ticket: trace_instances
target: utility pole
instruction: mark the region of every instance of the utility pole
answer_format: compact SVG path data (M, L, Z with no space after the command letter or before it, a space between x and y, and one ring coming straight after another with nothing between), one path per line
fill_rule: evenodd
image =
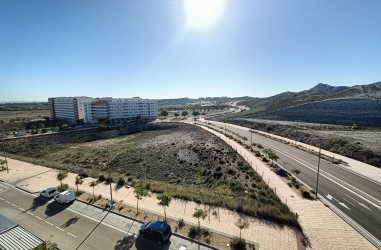
M321 150L321 145L319 145L319 149L318 162L317 178L316 187L316 199L318 199L318 188L319 176L320 166Z

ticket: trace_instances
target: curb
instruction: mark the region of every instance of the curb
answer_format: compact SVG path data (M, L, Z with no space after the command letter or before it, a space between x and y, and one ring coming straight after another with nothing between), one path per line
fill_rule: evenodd
M144 222L124 215L123 215L109 209L103 209L102 207L94 205L95 204L88 203L78 199L75 200L75 201L91 206L98 209L105 210L106 210L115 215L123 217L139 223L143 223ZM186 240L197 244L208 248L214 250L218 250L220 249L210 245L209 245L206 243L195 240L180 234L173 232L172 235L176 235L175 236ZM14 186L14 187L30 194L34 194L39 192L32 192L26 189L16 186ZM60 204L56 204L64 207L66 207ZM6 183L8 183L1 180L0 181Z

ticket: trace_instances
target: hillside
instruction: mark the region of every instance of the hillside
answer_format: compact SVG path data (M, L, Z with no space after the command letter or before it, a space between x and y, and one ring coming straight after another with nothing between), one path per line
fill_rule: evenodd
M251 107L251 111L238 115L248 118L258 118L280 120L300 121L304 122L321 123L344 125L351 125L355 124L363 126L377 127L381 127L381 81L367 85L358 85L351 87L340 86L336 87L320 83L311 89L298 92L286 92L270 97L264 98L253 99L238 103L244 105Z

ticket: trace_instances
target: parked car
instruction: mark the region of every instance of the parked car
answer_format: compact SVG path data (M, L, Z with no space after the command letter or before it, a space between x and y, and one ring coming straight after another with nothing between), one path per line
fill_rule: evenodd
M66 190L66 191L60 193L54 196L54 200L61 203L66 204L71 202L75 200L76 198L75 193L71 191Z
M144 237L150 238L158 242L160 245L168 241L172 233L170 225L162 221L155 220L150 222L146 222L142 224L139 231L139 235L143 236Z
M50 198L56 195L57 193L58 195L58 191L55 189L57 188L51 187L49 188L48 188L44 190L43 189L40 193L41 196L48 198Z

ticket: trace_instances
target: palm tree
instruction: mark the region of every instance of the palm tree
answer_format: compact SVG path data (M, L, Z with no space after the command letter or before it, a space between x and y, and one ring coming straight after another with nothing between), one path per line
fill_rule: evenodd
M89 185L89 186L93 188L93 200L94 198L94 187L98 185L98 182L97 182L94 180L90 182Z
M242 229L246 229L248 228L250 224L248 220L246 219L248 218L244 218L240 217L236 222L235 224L240 230L240 239L242 239L241 237L241 233Z
M165 208L166 206L169 207L169 205L172 199L172 196L169 194L165 192L162 193L157 196L157 198L159 201L158 205L163 206L164 210L165 219L164 219L166 222L166 212Z
M198 227L200 230L200 218L202 218L204 220L207 216L207 212L205 210L201 209L199 209L195 208L195 213L194 211L193 217L197 218L198 220Z
M140 184L135 187L134 188L135 197L137 198L137 215L138 213L138 206L139 200L143 199L143 197L145 197L149 196L149 191L144 184Z
M78 185L82 185L83 181L79 176L76 176L75 183L75 184L77 187L77 194L78 192Z
M57 179L59 180L61 184L61 189L62 187L62 180L66 178L67 176L67 172L63 171L59 171L59 173L57 175Z

